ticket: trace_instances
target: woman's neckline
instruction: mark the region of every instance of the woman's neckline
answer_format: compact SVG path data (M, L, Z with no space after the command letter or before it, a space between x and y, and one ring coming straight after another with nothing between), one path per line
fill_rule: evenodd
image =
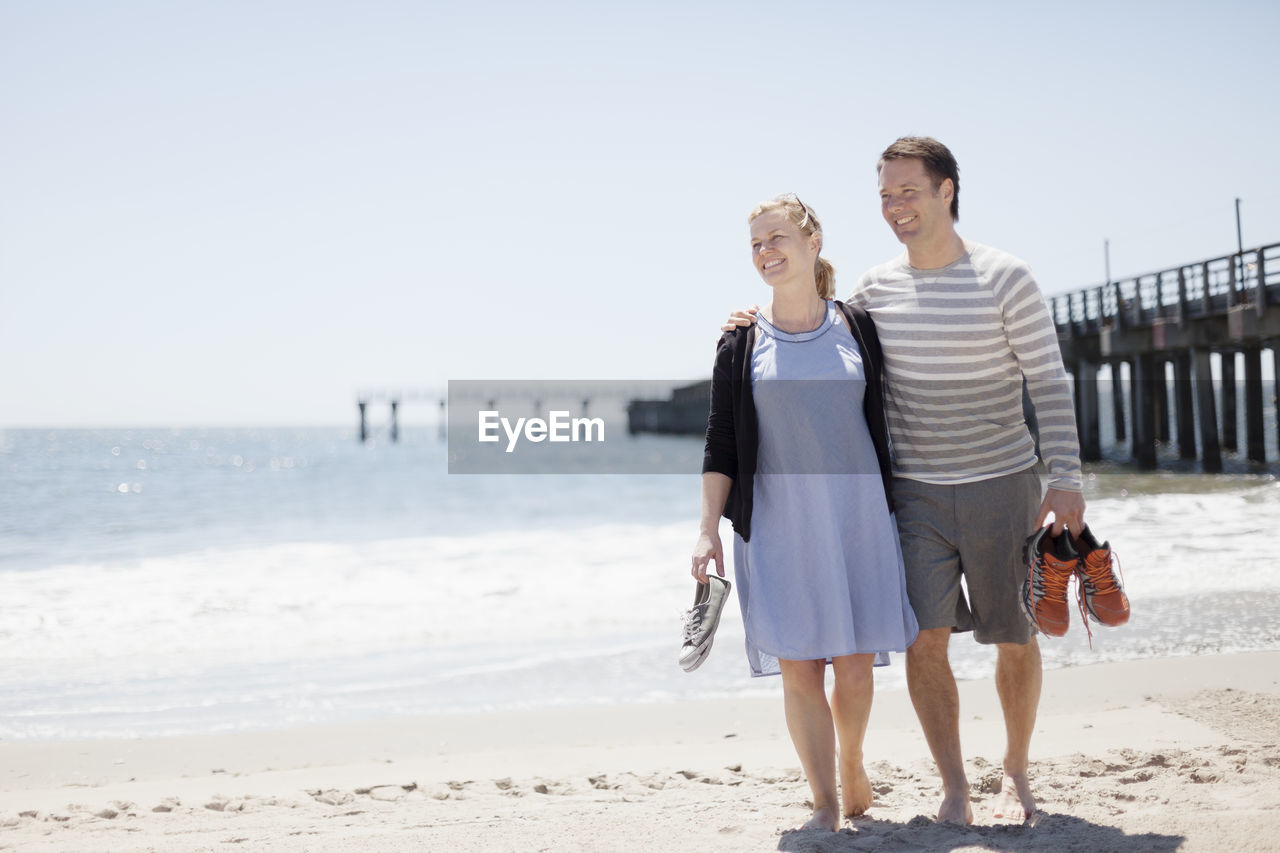
M811 340L820 336L830 328L834 318L834 302L830 300L825 300L825 309L821 322L814 329L798 332L787 332L778 328L766 318L762 312L757 315L757 322L763 330L771 336L777 339L790 342L801 342Z

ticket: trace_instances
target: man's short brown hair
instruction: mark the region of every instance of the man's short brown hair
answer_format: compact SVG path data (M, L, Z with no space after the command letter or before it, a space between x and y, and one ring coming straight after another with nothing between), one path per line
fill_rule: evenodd
M901 137L891 144L882 154L877 164L877 173L889 160L916 159L921 161L936 193L943 179L951 179L953 186L953 196L950 206L950 211L953 221L958 221L958 206L959 186L958 165L954 156L946 146L932 137Z

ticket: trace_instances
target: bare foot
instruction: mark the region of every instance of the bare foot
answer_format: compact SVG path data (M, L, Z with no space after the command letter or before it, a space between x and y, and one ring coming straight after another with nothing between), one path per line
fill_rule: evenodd
M873 803L873 792L863 764L859 761L852 766L841 766L841 776L843 811L846 818L854 817L864 814Z
M973 824L974 820L973 814L969 799L969 793L967 789L952 793L944 793L944 798L938 812L937 821L967 825Z
M799 828L803 830L818 829L834 832L838 830L840 826L836 816L835 810L829 807L822 807L814 810L812 817Z
M1025 774L1010 774L1006 773L1003 780L1001 792L997 796L992 816L1020 822L1024 822L1032 818L1036 811L1036 803Z

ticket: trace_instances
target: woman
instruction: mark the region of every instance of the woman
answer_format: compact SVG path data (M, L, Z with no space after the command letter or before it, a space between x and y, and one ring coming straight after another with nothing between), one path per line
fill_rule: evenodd
M703 471L701 527L692 560L693 577L705 584L710 561L725 575L718 523L722 513L733 523L735 574L753 676L782 674L786 723L813 793L813 815L803 827L838 830L841 817L862 814L874 798L863 764L862 746L873 694L872 666L889 651L904 651L917 635L917 623L906 597L904 572L891 507L888 437L882 406L880 347L870 320L862 311L834 301L834 267L820 256L823 233L816 215L793 194L762 203L749 216L753 263L774 296L755 326L728 331L720 340L714 367ZM834 692L828 705L824 678L828 661L834 672ZM844 810L836 794L837 734Z

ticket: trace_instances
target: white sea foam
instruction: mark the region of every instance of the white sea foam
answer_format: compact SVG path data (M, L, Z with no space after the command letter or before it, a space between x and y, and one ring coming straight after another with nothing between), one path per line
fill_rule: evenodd
M693 523L661 525L602 525L574 531L531 531L399 539L360 543L293 543L203 551L113 564L61 565L6 576L6 598L0 605L0 663L9 673L46 671L49 666L110 664L113 671L165 671L198 660L209 665L296 659L421 647L441 649L519 645L529 638L605 636L647 631L668 624L693 590L686 568Z
M1108 538L1120 560L1124 579L1129 595L1136 599L1193 596L1207 592L1280 590L1280 573L1274 556L1280 543L1280 483L1268 482L1248 487L1197 493L1160 492L1096 499L1089 503L1087 517L1098 536Z

